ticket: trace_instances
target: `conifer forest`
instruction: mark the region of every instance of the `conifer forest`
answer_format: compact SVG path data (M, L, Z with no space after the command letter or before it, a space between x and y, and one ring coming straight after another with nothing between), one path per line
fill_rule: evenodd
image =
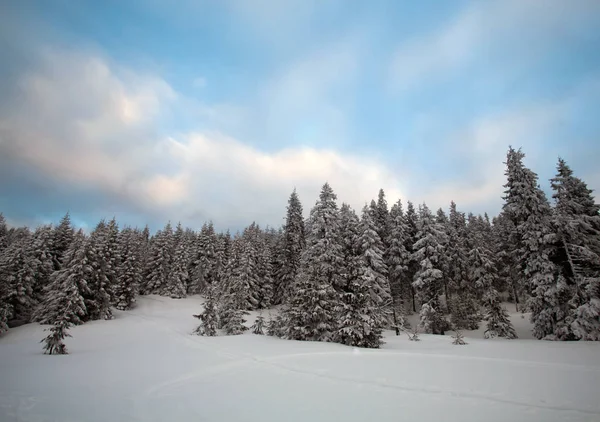
M132 310L139 295L159 295L177 299L199 294L206 299L204 309L198 309L196 334L206 336L241 334L250 311L278 309L267 318L260 315L253 323L251 331L287 339L332 342L364 348L379 348L386 329L434 334L456 331L455 342L463 341L459 331L485 327L485 338L517 338L508 315L507 305L530 314L533 337L542 340L571 341L600 340L600 208L590 190L563 159L559 159L553 179L541 182L535 172L524 165L524 152L510 147L505 158L504 204L496 216L474 215L453 202L445 209L432 210L425 203L414 204L409 200L387 197L383 190L359 211L337 201L334 187L325 182L306 219L304 211L313 198L299 198L295 190L290 195L283 227L263 227L256 221L238 233L216 232L211 222L205 222L197 232L172 221L155 233L141 227L122 227L114 218L100 221L89 234L72 226L68 212L56 226L8 227L0 214L0 332L32 321L48 325L48 337L42 340L46 354L68 353L63 341L72 326L113 318L113 309ZM418 313L418 327L408 327L405 318ZM539 186L549 183L551 198Z

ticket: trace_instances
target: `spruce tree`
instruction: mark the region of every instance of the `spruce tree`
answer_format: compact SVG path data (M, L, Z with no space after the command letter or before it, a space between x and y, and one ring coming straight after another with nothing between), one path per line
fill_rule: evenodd
M342 295L346 292L350 291L350 287L358 278L361 265L361 259L358 248L360 221L354 210L348 204L344 203L340 206L339 217L339 226L342 248L343 264L340 268L342 272L338 284L334 286L337 292Z
M283 261L280 269L276 274L274 296L273 304L278 304L283 303L291 292L300 267L301 256L306 244L305 239L305 230L303 216L303 209L295 188L288 201L286 220L284 228L283 243Z
M551 259L554 249L555 238L551 224L551 210L545 195L538 186L537 175L523 164L524 153L510 148L507 155L507 179L503 210L513 222L514 230L511 234L511 242L514 250L513 261L516 265L521 285L525 286L530 296L526 304L530 310L534 336L539 339L546 338L556 338L557 334L563 335L568 329L566 304L563 298L568 297L568 286L563 276L556 276L556 268Z
M405 246L410 258L408 264L407 273L406 275L408 280L410 280L410 298L412 305L412 312L416 312L417 309L416 304L416 294L415 289L412 283L419 268L419 262L414 260L415 245L417 238L419 220L418 215L411 201L407 201L407 210L405 218L406 228Z
M4 250L0 256L0 283L4 284L5 296L1 299L7 302L5 309L13 311L7 315L10 319L14 318L20 320L29 321L32 313L37 303L34 293L37 266L33 258L28 249L28 243L31 241L25 237L12 243Z
M168 278L162 289L161 294L172 298L182 298L186 297L186 293L188 282L188 265L189 261L186 240L183 229L180 223L179 223L176 229L173 240L173 259L172 264L169 268Z
M7 238L8 230L5 217L1 212L0 214L0 253L8 246L8 242Z
M35 281L33 289L35 299L38 303L43 300L45 290L50 284L50 278L54 268L53 260L51 255L52 247L52 236L53 230L50 225L45 225L37 228L32 238L29 246L31 257L33 261L35 276Z
M64 317L69 323L77 325L88 319L88 312L83 295L89 296L91 292L89 286L96 274L90 260L91 252L90 240L86 239L83 233L79 232L74 238L64 256L62 268L51 275L50 284L46 290L45 298L33 315L33 320L45 324L52 324Z
M88 280L89 293L83 295L84 297L89 319L93 320L104 319L113 319L111 307L114 299L114 293L113 289L116 277L115 257L114 250L116 241L113 237L116 223L107 223L103 220L101 220L89 237L88 245L89 247L87 251L89 262L93 269L93 276Z
M400 320L407 311L406 305L411 295L411 280L409 277L408 270L410 262L410 255L406 248L407 228L401 200L398 200L398 202L392 206L390 213L391 223L391 233L389 241L389 246L385 254L385 260L388 267L389 275L388 275L392 300L392 309L394 321L394 326L398 336L400 333Z
M68 332L70 325L69 320L61 316L55 322L51 328L44 330L46 331L50 331L50 334L44 339L41 342L45 343L44 348L44 354L68 354L66 346L63 342L64 338L72 336Z
M413 285L416 290L421 306L421 323L427 333L443 334L445 327L443 312L440 305L439 297L442 292L442 271L439 267L441 255L444 251L445 233L433 217L428 207L424 203L420 208L420 214L417 237L412 256L413 261L419 263L417 271L414 277Z
M127 228L122 230L119 236L119 240L118 253L120 257L120 266L118 270L119 277L118 282L115 288L116 304L116 309L125 310L131 309L136 300L136 295L142 279L141 251L137 244L138 239L134 230Z
M561 270L561 275L570 287L569 309L567 319L569 323L568 329L556 333L558 338L563 339L577 338L587 340L600 340L600 205L596 204L590 188L579 178L574 176L573 172L563 159L559 159L557 167L558 173L551 181L556 205L553 216L554 229L558 234L556 241L558 252L553 260Z
M63 256L73 240L75 232L71 224L70 215L68 211L54 230L52 241L52 252L51 250L54 266L54 270L59 270L61 266Z
M383 259L383 245L380 237L376 230L375 217L377 212L365 205L362 214L357 242L359 261L359 268L358 277L350 281L339 305L340 323L337 340L344 344L361 347L378 348L382 342L382 330L386 323L386 312L391 304L391 297L387 275L387 268Z
M194 332L199 335L208 336L217 336L217 328L218 324L216 306L212 287L208 292L207 299L204 305L204 308L202 313L198 315L193 315L198 318L199 318L201 322Z
M301 265L296 284L297 288L284 310L284 318L286 329L286 336L291 339L321 341L331 341L337 329L336 312L338 301L338 296L333 286L342 284L341 270L343 255L343 250L339 233L339 216L336 202L337 197L327 182L322 188L319 199L311 211L306 239L307 245L302 255Z
M149 251L146 263L145 274L145 285L143 291L144 294L160 294L164 289L164 285L168 279L173 259L173 232L170 222L166 224L163 230L158 231L152 239L150 243Z
M263 328L265 324L265 322L264 317L260 314L259 314L256 319L254 323L251 327L253 334L262 335L264 335L264 331Z

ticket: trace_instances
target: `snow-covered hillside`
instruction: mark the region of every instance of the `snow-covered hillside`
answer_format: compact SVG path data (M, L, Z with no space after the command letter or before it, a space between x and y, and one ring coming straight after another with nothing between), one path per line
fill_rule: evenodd
M72 338L65 341L71 354L52 356L42 355L43 326L30 324L11 330L0 337L0 421L116 422L121 421L221 421L225 422L260 421L437 421L483 422L488 421L600 421L600 344L590 342L550 342L527 340L528 322L519 315L512 316L521 340L484 340L479 332L466 332L467 346L453 346L449 336L421 335L422 342L411 342L406 335L396 337L391 331L385 334L386 343L380 350L351 348L337 344L290 341L248 333L238 336L202 337L190 334L199 322L191 316L201 310L202 299L197 296L176 300L155 296L144 296L133 311L115 311L114 321L93 321L71 329Z

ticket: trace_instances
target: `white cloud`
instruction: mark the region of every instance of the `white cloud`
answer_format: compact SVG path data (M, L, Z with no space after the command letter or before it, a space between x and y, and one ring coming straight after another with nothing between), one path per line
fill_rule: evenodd
M0 160L10 160L36 172L40 172L60 185L85 187L88 191L106 194L124 208L132 207L163 219L179 220L195 226L210 218L220 227L239 227L254 220L262 224L281 225L288 195L295 186L302 198L306 212L311 208L323 183L327 180L339 195L339 199L359 208L382 187L387 191L391 202L401 195L401 184L392 171L376 160L340 153L330 149L301 147L265 152L232 138L216 133L195 133L165 137L156 132L156 126L164 113L186 101L163 80L116 67L100 57L47 50L39 68L22 76L20 81L21 95L12 112L0 117ZM323 76L315 86L325 91L335 74L335 69L324 75L329 66L320 62L306 65L283 81L290 86L304 83L303 76ZM300 107L308 107L321 96L307 97ZM299 86L292 97L300 100L306 87ZM350 66L352 60L347 59L343 65ZM75 212L72 204L64 204ZM281 96L280 105L287 100Z
M472 3L445 26L432 34L407 40L399 46L392 58L390 69L390 86L396 90L404 90L413 88L424 81L439 78L466 64L472 59L480 55L488 54L490 50L502 48L504 60L513 60L516 56L521 60L533 60L552 46L556 39L577 37L583 22L594 19L600 12L600 2L593 0L584 0L567 3L561 0L504 0L506 1L476 2Z

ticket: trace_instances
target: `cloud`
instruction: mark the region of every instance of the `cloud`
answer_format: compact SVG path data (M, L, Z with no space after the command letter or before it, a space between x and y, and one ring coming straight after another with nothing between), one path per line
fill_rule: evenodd
M83 192L98 210L115 210L115 215L137 216L138 220L123 223L140 224L139 217L152 221L181 221L194 227L211 218L219 228L240 228L252 221L278 226L283 220L287 198L294 187L298 189L307 212L313 204L323 183L328 180L341 199L359 208L383 186L393 200L401 195L401 184L392 171L376 160L345 154L322 147L292 147L267 152L216 132L193 131L187 135L165 134L157 129L163 119L189 101L160 78L118 67L98 55L54 50L45 50L38 67L23 74L18 82L19 92L13 110L0 114L0 167L20 170L27 180L13 180L15 184L31 189L40 183L62 187L55 194L64 201L63 207L77 216L77 209L92 214L88 208L73 198L72 192ZM321 97L303 97L305 76L323 76L315 86L327 91L336 69L325 75L328 66L322 62L311 62L281 79L289 86L299 85L292 95L299 103L287 103L303 110ZM13 204L13 214L21 212L17 204ZM33 206L44 209L43 200ZM280 106L289 100L280 97Z
M484 115L473 119L464 127L452 134L445 148L446 160L452 163L454 171L446 180L439 184L427 187L422 193L410 190L409 194L435 208L440 207L447 208L450 201L454 201L461 209L476 212L487 212L493 216L500 211L503 201L505 178L505 158L508 147L521 148L526 155L525 164L540 175L540 186L547 188L545 177L552 171L560 150L564 148L564 141L559 148L554 143L553 134L568 122L574 99L570 96L559 101L529 105L494 114Z
M600 12L600 3L594 0L585 0L567 3L561 0L508 0L504 1L472 3L442 28L434 33L407 40L398 47L392 58L390 68L390 87L395 90L402 91L415 88L425 81L435 81L443 78L477 58L487 57L493 50L504 62L517 59L521 61L533 61L555 46L557 40L564 41L582 36L586 24L593 23Z

